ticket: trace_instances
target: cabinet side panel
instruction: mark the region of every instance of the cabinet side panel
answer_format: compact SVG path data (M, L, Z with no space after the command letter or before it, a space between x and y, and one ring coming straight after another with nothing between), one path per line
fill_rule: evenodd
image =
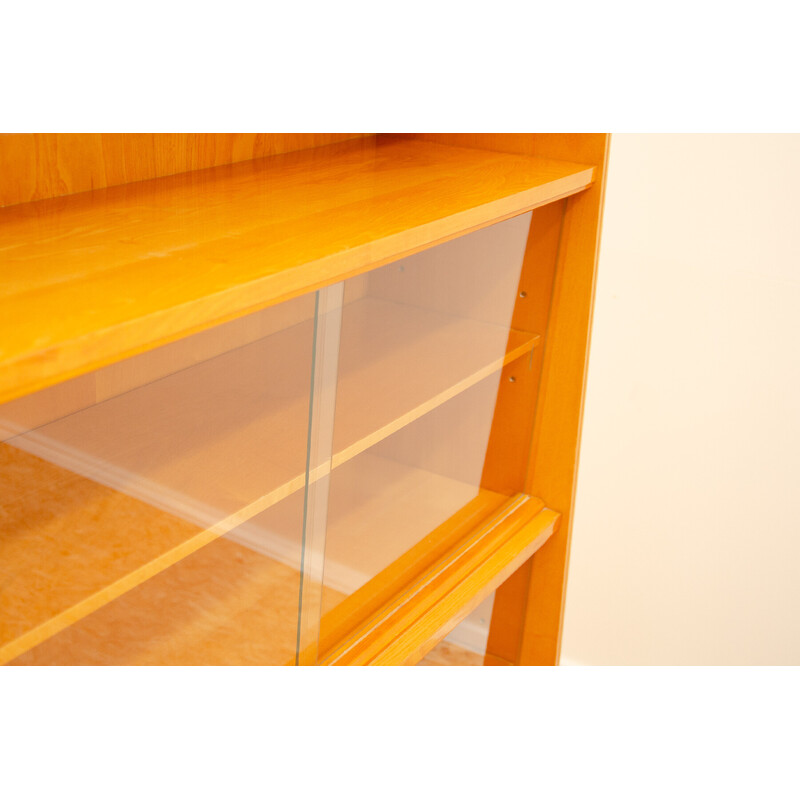
M507 494L524 491L530 453L533 423L533 416L541 373L543 346L539 346L522 362L507 365L500 382L489 444L486 454L482 480L482 487ZM515 290L515 303L511 329L540 334L544 343L551 303L554 274L565 208L565 201L536 208L532 213L528 239L519 283Z
M532 453L526 489L563 514L560 529L531 560L498 589L487 651L487 663L558 664L577 468L587 359L605 181L608 136L597 134L536 134L534 154L557 159L576 159L596 165L596 182L590 189L568 200L561 251L557 268L534 426Z

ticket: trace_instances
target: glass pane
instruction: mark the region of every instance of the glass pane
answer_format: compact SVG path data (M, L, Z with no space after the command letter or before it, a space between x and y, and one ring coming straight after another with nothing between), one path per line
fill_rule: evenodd
M10 663L14 665L290 665L296 662L298 592L300 587L299 532L302 522L302 502L296 503L292 496L196 551L29 650Z
M250 623L266 632L253 643L252 654L274 653L281 663L296 652L303 514L284 527L284 538L266 546L263 533L274 508L288 497L304 495L316 299L311 295L259 312L0 407L0 662L14 658L42 642L39 652L59 663L101 663L106 652L112 664L143 647L166 660L199 657L205 638L225 605L240 604L236 626ZM157 648L166 627L187 646ZM248 612L247 590L275 600ZM86 635L55 635L86 617ZM134 649L113 650L116 640L137 643ZM132 613L137 621L128 631L121 630Z
M525 214L380 268L345 285L325 551L320 650L323 656L402 579L469 531L521 489L525 469L513 482L496 478L492 460L498 436L503 439L503 456L524 461L530 442L530 429L503 436L493 421L510 391L517 402L531 403L536 394L532 358L537 333L512 327L532 215Z

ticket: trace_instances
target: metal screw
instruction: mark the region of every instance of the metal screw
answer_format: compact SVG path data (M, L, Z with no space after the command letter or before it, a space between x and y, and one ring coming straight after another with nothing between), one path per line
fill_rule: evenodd
M525 291L520 291L519 296L521 298L526 298L527 296L527 292Z
M510 376L508 380L510 381L508 382L514 383L516 380L515 376Z

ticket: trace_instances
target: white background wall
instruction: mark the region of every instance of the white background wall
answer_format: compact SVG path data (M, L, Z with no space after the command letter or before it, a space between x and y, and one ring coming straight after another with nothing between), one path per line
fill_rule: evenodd
M561 663L612 664L800 664L800 135L616 135L612 136Z

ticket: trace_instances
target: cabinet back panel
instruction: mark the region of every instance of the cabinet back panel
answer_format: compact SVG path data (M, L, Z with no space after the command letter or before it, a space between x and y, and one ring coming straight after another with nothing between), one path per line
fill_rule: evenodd
M0 134L0 206L8 205L81 192L310 148L370 135L362 133L104 133L87 134L65 133L29 133L25 134Z

